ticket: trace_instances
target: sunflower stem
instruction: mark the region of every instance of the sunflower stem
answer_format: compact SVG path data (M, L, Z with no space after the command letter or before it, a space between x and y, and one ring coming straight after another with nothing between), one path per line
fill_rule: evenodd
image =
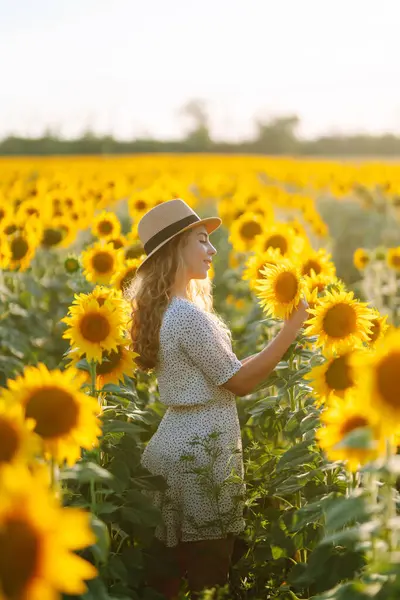
M97 363L92 359L89 364L91 380L91 388L90 395L95 398L97 394L96 385L96 367ZM97 501L96 500L96 488L95 483L93 479L91 479L90 482L91 509L91 513L95 514Z
M91 380L91 388L90 395L94 397L96 397L96 365L97 365L96 361L92 360L91 360L89 364Z
M393 549L393 535L390 522L396 515L396 509L392 486L393 486L393 476L390 470L390 460L392 453L392 447L390 439L386 439L386 458L385 462L386 472L384 477L383 494L384 507L383 516L383 532L386 539L389 554Z

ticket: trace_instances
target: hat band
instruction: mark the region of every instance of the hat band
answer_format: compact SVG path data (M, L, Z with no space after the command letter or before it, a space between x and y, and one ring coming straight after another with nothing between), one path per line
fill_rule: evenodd
M195 222L200 221L200 219L196 214L192 214L162 229L149 239L144 245L144 249L147 255L148 255L163 242L183 229L189 225Z

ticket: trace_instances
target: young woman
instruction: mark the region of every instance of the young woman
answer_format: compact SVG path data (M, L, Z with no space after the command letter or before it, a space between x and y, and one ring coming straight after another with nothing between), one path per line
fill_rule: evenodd
M243 464L241 438L235 396L247 396L270 374L293 341L307 316L307 305L303 300L273 341L259 353L240 361L232 350L230 330L213 311L211 283L207 274L216 251L208 236L222 224L218 216L201 219L181 198L157 205L145 214L138 225L138 233L147 255L137 272L130 289L132 304L132 348L140 354L136 362L143 371L155 370L158 382L160 401L168 407L158 429L147 445L141 463L153 474L162 476L166 482L166 491L153 493L152 501L161 510L162 520L155 533L158 543L179 567L181 577L186 573L192 597L206 587L226 584L235 535L243 530ZM178 596L179 578L171 575L155 584L169 599ZM233 472L239 477L228 479Z

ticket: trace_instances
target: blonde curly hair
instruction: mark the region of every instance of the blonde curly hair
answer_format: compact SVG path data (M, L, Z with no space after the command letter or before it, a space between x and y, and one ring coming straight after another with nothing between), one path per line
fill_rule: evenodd
M133 278L126 293L131 302L132 311L131 316L131 349L139 355L135 360L139 368L147 373L157 367L159 350L159 336L163 315L173 295L172 290L178 270L184 269L185 265L181 250L187 243L191 230L187 230L174 238L162 247L162 251L156 253L150 257ZM186 297L201 309L211 315L231 337L231 332L219 315L213 310L212 281L208 277L204 280L196 279L191 279L187 285Z

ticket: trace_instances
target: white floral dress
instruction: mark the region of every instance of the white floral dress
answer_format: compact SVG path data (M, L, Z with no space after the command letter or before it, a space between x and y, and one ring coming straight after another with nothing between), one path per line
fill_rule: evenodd
M189 300L174 296L165 311L160 331L160 350L157 374L160 399L168 408L157 430L145 448L141 462L152 474L163 476L167 484L166 491L151 492L152 503L161 510L163 524L157 527L155 535L168 546L175 546L180 541L191 541L224 537L229 532L238 533L244 529L243 510L243 498L244 492L242 446L240 428L234 394L220 386L232 377L243 365L233 352L229 337L212 314L203 311Z

